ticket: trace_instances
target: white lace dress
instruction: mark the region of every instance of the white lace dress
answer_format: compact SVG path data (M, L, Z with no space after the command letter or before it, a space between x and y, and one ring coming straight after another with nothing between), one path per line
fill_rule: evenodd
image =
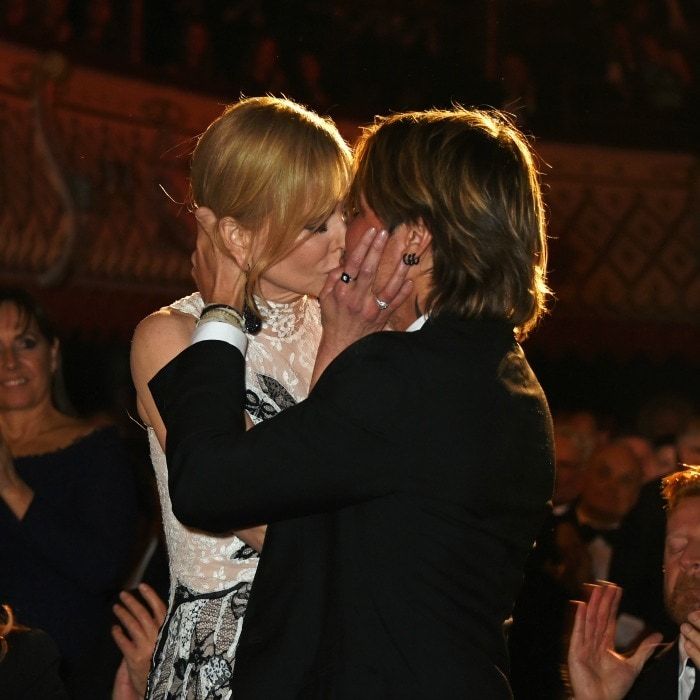
M258 559L257 553L234 535L215 536L183 526L173 515L168 489L167 463L153 430L149 429L150 452L157 480L169 558L171 586L168 612L156 646L146 696L151 700L182 698L189 700L227 699L232 697L231 685L236 647ZM290 304L268 302L268 307L259 302L263 323L261 331L255 336L249 336L246 358L246 410L254 424L265 420L306 398L321 333L320 311L316 300L304 297ZM194 294L172 303L171 308L199 317L203 305L200 295Z

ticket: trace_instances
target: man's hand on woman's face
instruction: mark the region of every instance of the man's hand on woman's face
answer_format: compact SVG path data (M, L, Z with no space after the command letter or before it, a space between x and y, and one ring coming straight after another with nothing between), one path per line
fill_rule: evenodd
M217 233L218 219L208 207L200 207L194 212L197 223L197 238L196 247L191 257L193 277L205 303L221 303L230 305L240 310L243 306L245 283L245 273L231 256L214 243Z

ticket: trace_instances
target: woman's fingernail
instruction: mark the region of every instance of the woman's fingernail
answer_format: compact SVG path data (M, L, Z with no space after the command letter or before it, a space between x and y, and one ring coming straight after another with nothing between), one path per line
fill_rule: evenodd
M386 229L382 229L379 233L379 238L382 239L386 238L388 234L388 232Z

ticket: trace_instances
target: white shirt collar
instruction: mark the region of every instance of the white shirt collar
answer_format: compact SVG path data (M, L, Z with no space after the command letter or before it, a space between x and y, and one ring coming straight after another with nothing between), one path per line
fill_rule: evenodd
M685 646L682 638L679 638L678 644L679 652L679 676L681 676L686 667L686 664L689 658L689 657L685 649Z
M679 700L687 700L692 692L696 677L696 670L694 666L688 665L688 661L689 657L685 649L682 638L678 642L679 656L678 679L678 696Z
M428 318L429 317L425 314L416 319L407 329L406 327L406 332L411 332L419 330L424 325Z

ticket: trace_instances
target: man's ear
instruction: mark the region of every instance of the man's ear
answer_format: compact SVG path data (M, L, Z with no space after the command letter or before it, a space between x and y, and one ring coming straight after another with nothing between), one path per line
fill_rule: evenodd
M422 219L420 219L416 222L407 224L405 233L406 249L406 253L413 253L418 257L422 256L431 245L433 237L431 232Z

